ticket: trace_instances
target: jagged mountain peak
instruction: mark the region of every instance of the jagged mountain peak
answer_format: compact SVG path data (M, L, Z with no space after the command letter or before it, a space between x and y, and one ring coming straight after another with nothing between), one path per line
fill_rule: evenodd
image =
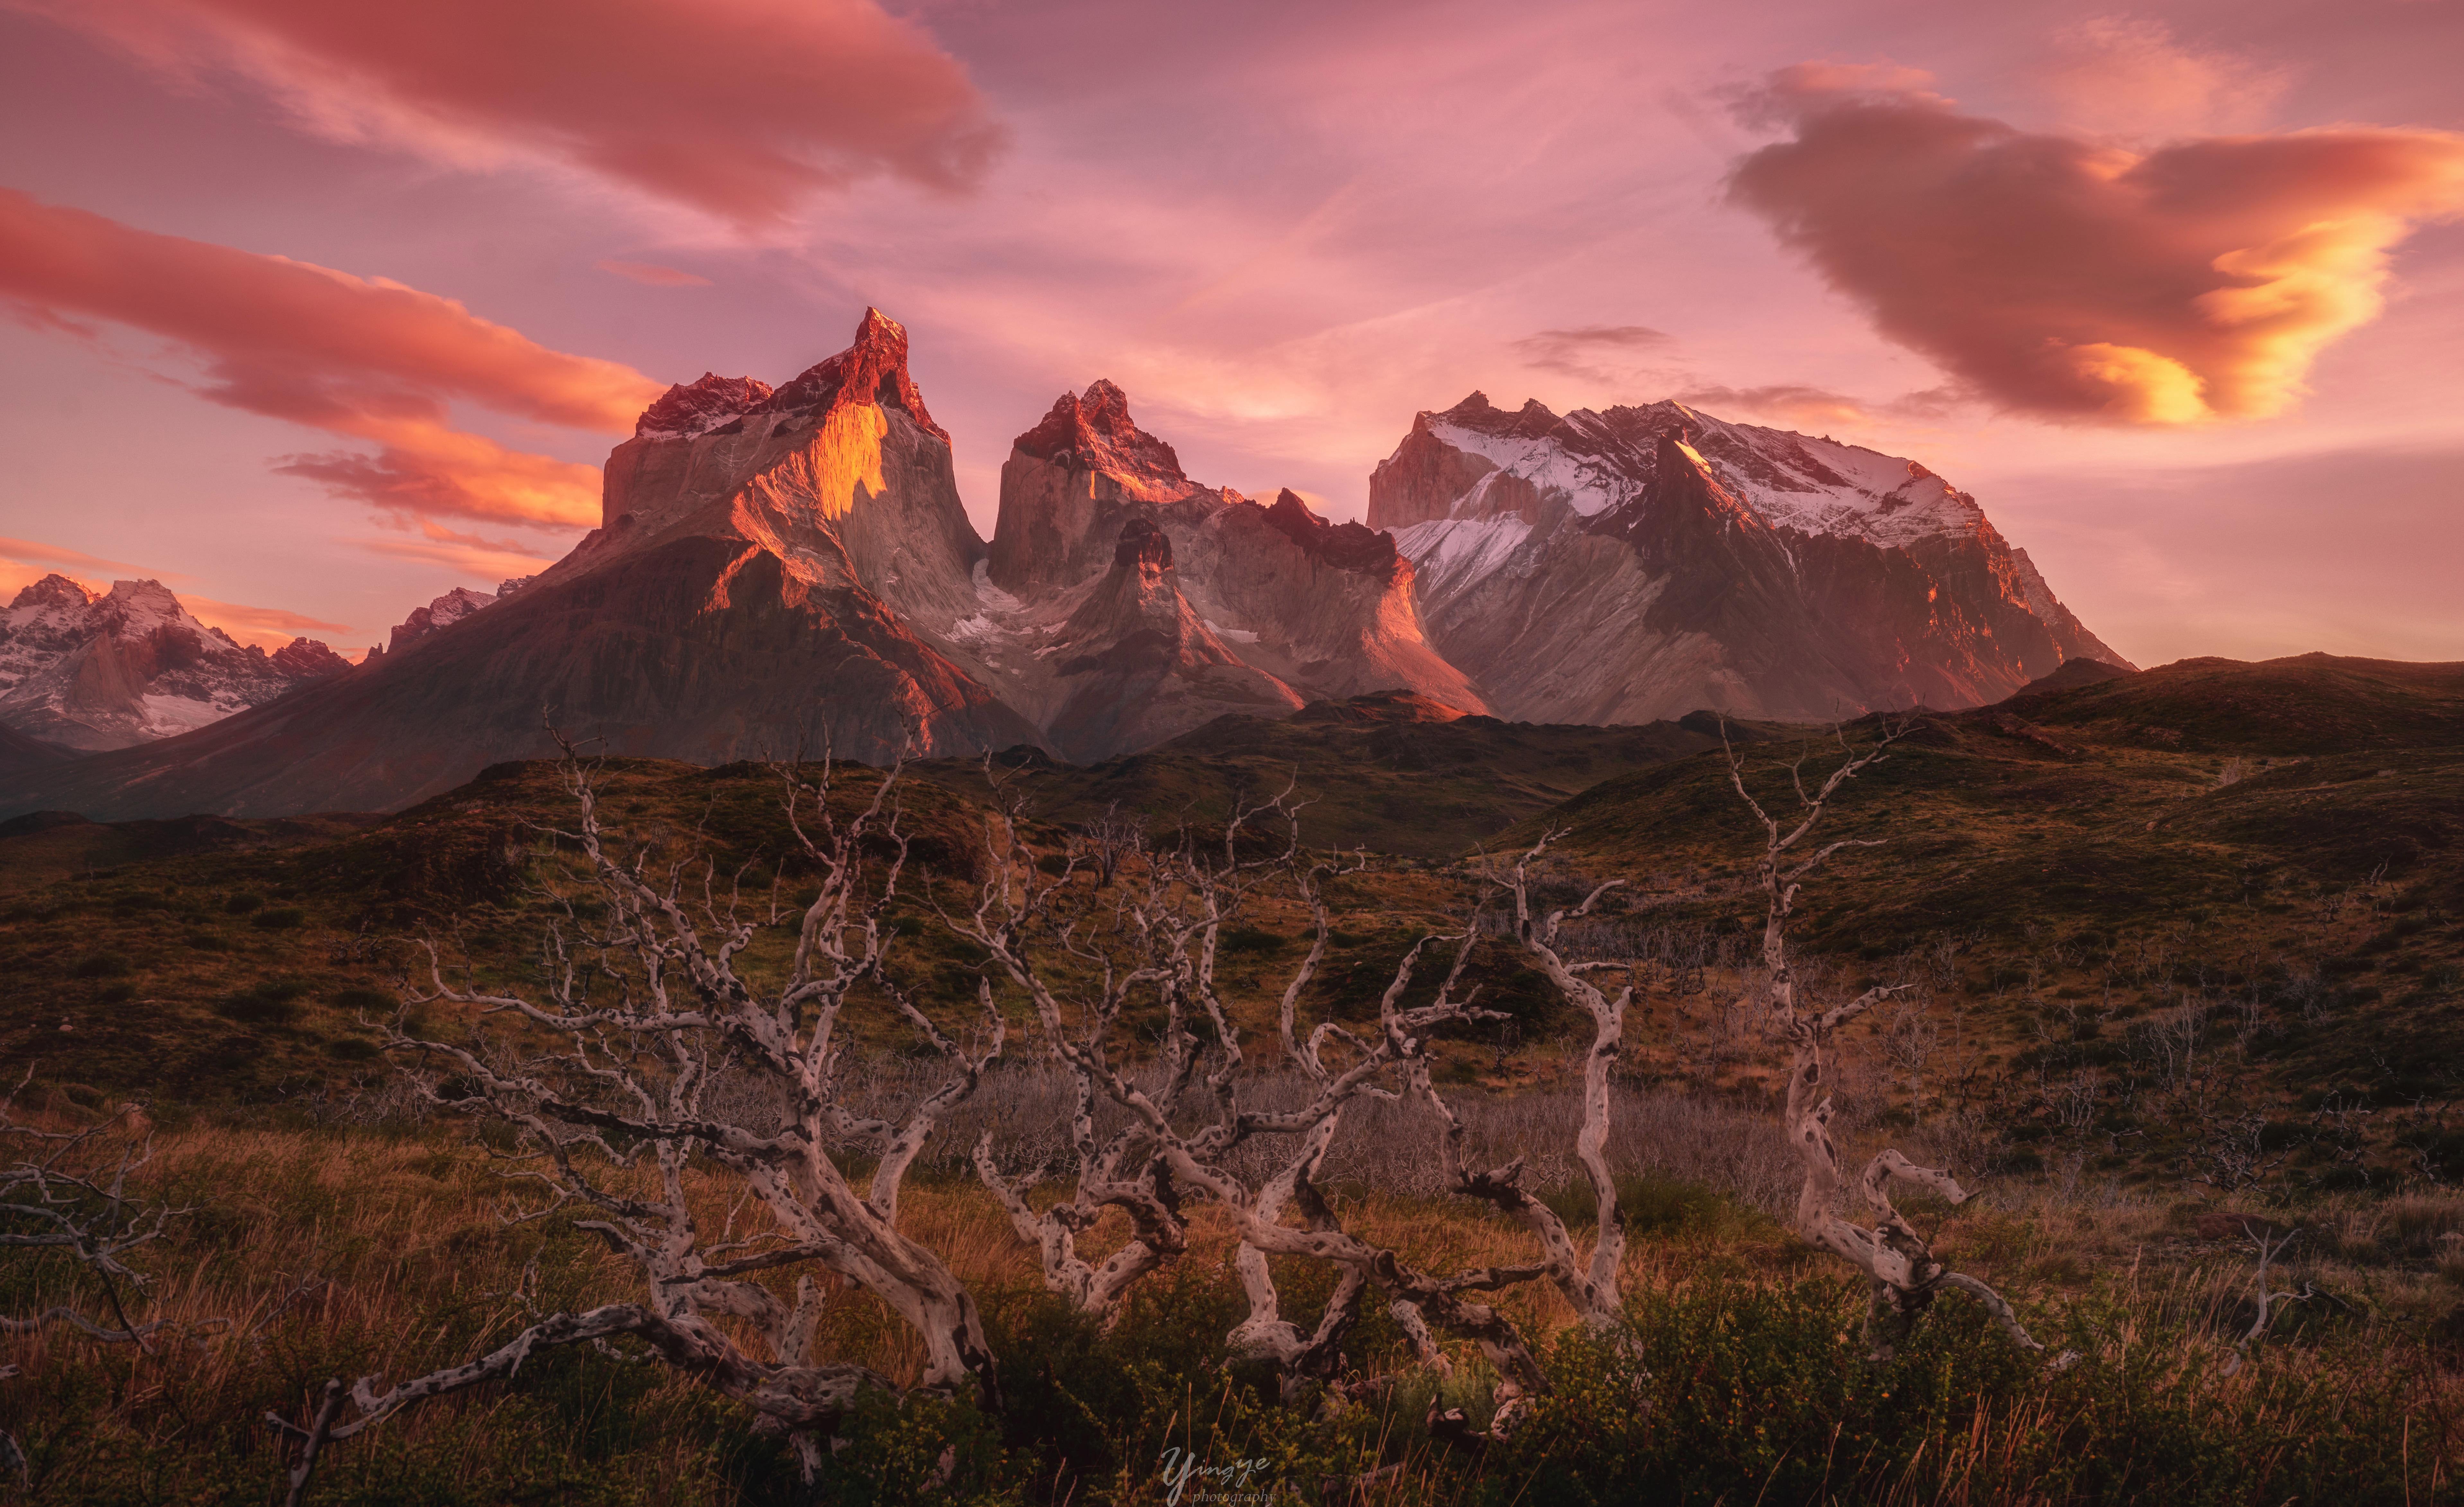
M55 574L24 588L0 618L0 722L22 733L78 750L108 750L174 736L280 697L302 684L339 673L349 666L320 642L299 639L272 656L195 619L170 589L154 579L117 580L101 595Z
M752 377L722 378L708 372L693 383L672 385L641 415L634 429L636 437L655 439L691 439L742 416L773 396L771 385Z
M1477 393L1451 409L1425 412L1371 479L1370 526L1390 528L1414 570L1431 644L1473 676L1505 714L1545 721L1641 721L1708 706L1750 715L1824 718L1849 708L1969 705L2005 693L2073 656L2119 659L2070 614L1968 496L1918 463L1830 440L1722 420L1674 401L1553 415L1537 402L1507 414Z
M1405 569L1391 533L1372 530L1357 522L1332 523L1313 512L1300 496L1288 489L1281 489L1274 502L1264 510L1266 522L1311 556L1336 569L1391 578L1397 569Z
M10 604L10 611L35 610L47 607L81 608L94 600L94 595L78 582L56 573L52 573L22 588Z
M1062 393L1045 418L1014 441L1017 451L1063 469L1109 475L1135 494L1154 501L1179 495L1192 488L1172 445L1139 428L1131 417L1126 393L1110 380L1097 379L1081 394Z
M902 410L920 429L948 444L951 437L933 420L908 369L909 338L904 326L868 306L849 348L814 365L749 409L750 413L790 413L802 417L823 415L849 404L874 404Z

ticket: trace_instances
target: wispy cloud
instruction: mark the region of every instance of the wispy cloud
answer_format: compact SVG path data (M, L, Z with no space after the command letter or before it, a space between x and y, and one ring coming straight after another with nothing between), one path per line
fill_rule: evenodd
M143 578L167 581L185 579L182 573L165 571L31 540L0 537L0 557L16 561L28 567L47 567L66 573L77 572L97 574L108 577Z
M1529 367L1562 373L1592 382L1615 382L1632 374L1636 367L1632 359L1643 352L1666 349L1676 344L1672 337L1657 329L1637 325L1547 329L1509 343Z
M694 273L660 265L612 258L599 260L594 265L599 270L645 285L658 287L711 287L711 279Z

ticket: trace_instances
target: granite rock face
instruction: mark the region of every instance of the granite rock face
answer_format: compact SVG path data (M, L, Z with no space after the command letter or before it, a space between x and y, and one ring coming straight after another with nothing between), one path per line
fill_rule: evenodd
M606 464L603 522L563 559L510 594L439 612L368 665L275 707L228 718L174 744L83 761L12 800L109 818L202 811L237 816L395 808L461 784L492 762L552 754L546 722L605 753L710 762L802 753L884 762L903 752L959 754L1039 741L1039 730L933 645L938 630L976 609L974 569L985 553L959 505L948 444L906 372L906 331L869 311L850 348L773 391L756 381L712 379L665 394Z
M1918 704L1948 709L1994 701L2077 657L2124 664L2062 606L2024 554L2011 547L1972 499L1918 464L1827 440L1721 421L1673 403L1556 415L1534 402L1508 413L1476 393L1448 411L1424 413L1371 481L1369 525L1388 529L1419 574L1419 606L1431 644L1466 672L1502 716L1534 721L1639 723L1706 708L1756 718L1824 719Z
M0 812L71 809L98 818L392 809L453 788L492 762L552 754L548 725L606 753L713 762L825 752L869 762L1033 746L1082 763L1151 748L1235 711L1275 717L1373 696L1396 717L1635 725L1709 709L1760 719L1824 719L1921 703L1945 709L1996 700L2074 662L2118 663L1967 496L1921 466L1831 441L1723 422L1672 403L1559 416L1534 403L1506 413L1480 397L1422 415L1371 481L1368 523L1331 522L1289 490L1265 502L1195 481L1109 381L1065 395L1012 445L989 543L960 507L949 442L909 372L906 331L869 310L848 348L781 384L709 375L662 394L605 462L602 523L550 570L489 593L460 588L419 608L356 670L304 642L270 658L177 624L178 603L151 583L121 583L110 634L64 625L106 610L64 579L37 583L0 621L0 711L18 732L116 753L0 762ZM256 674L184 735L138 749L148 732L68 711L67 680L108 682L123 710L180 690L199 656Z
M1100 380L1080 394L1063 394L1042 422L1019 437L1002 470L1000 513L987 561L983 615L966 626L966 645L986 667L985 677L1045 728L1055 748L1090 758L1147 746L1230 710L1259 711L1378 689L1406 689L1472 713L1488 710L1468 680L1427 644L1415 602L1414 573L1390 535L1354 523L1330 524L1288 490L1267 504L1189 479L1171 446L1136 427L1120 388ZM1112 661L1086 650L1086 603L1126 600L1124 551L1133 537L1158 539L1164 569L1152 586L1157 633L1165 618L1187 624L1176 641L1188 646L1188 670L1155 683L1156 707L1094 713L1127 687L1084 678Z

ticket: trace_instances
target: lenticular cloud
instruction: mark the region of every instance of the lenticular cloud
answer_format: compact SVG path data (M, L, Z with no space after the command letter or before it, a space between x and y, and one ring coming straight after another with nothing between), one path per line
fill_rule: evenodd
M2141 153L1966 115L1909 77L1803 64L1777 74L1747 108L1752 119L1782 122L1793 136L1747 156L1728 180L1733 200L1762 215L1837 288L1866 306L1884 336L1934 358L1981 396L2007 408L2057 419L2169 425L2275 414L2299 397L2306 369L2323 346L2379 314L2389 251L2418 222L2464 210L2464 137L2430 130L2351 128L2192 139Z
M18 4L106 39L168 73L233 70L285 100L311 129L344 140L375 140L465 164L513 156L562 163L744 224L778 222L807 193L882 172L939 190L966 189L979 180L1004 138L965 72L918 27L868 0L423 0L417 4L337 4L332 0L17 0Z
M0 299L37 325L84 335L89 318L143 330L176 340L204 364L207 379L194 389L211 402L379 445L378 454L292 457L279 468L397 514L437 513L547 526L588 525L599 517L596 470L514 450L451 427L449 404L459 400L526 420L604 432L625 432L661 386L627 365L551 350L434 294L282 258L143 230L0 187Z

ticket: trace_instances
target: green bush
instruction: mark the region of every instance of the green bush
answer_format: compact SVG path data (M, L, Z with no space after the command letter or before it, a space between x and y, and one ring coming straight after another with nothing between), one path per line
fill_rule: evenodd
M80 960L72 970L73 976L83 979L121 977L131 973L132 966L125 956L117 952L105 951L92 954Z
M291 929L302 926L306 919L304 910L294 906L266 909L254 915L251 924L260 929Z
M246 915L260 909L264 903L262 897L253 892L239 890L227 897L223 908L231 915Z

